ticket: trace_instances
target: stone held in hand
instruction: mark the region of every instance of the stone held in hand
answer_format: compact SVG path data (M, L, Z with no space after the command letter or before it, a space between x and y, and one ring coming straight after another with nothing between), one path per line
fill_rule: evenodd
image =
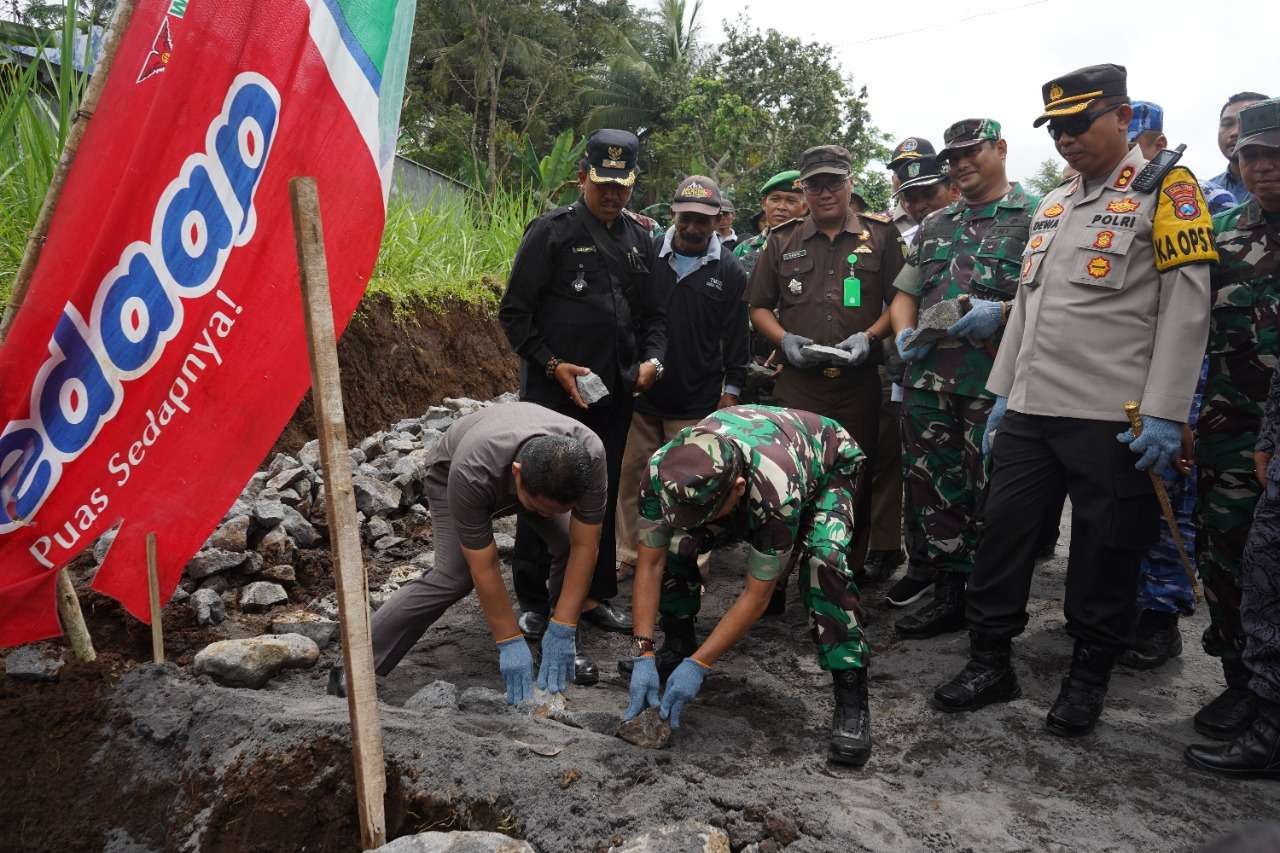
M801 348L805 352L818 356L828 357L837 361L842 361L848 364L852 359L852 352L837 347L833 347L819 344L807 344Z
M585 375L577 376L575 379L579 394L584 402L590 406L610 395L609 390L601 378L592 371Z
M906 348L935 343L948 337L947 330L959 320L967 310L967 306L961 304L961 298L944 300L930 307L920 314L913 334L904 339L903 344Z
M649 749L661 749L667 746L671 737L671 729L669 724L660 718L659 709L654 706L644 710L632 720L623 722L618 728L617 736L631 744Z

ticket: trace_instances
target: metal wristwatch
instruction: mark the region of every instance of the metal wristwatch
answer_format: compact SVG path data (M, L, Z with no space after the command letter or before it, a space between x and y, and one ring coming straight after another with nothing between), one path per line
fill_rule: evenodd
M660 379L662 376L664 371L664 367L662 363L658 358L654 357L647 359L647 362L655 366L655 380Z

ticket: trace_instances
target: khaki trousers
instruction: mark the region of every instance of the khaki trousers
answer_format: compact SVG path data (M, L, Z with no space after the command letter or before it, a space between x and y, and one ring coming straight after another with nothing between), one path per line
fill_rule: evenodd
M684 428L698 423L701 419L668 419L635 411L632 415L620 472L616 519L616 553L618 562L634 566L636 561L638 497L651 455Z

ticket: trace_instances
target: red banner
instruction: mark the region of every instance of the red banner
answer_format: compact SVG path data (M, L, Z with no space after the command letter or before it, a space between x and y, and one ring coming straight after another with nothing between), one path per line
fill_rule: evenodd
M58 635L54 571L119 522L123 524L92 586L116 598L140 620L149 618L144 538L157 533L162 599L169 600L185 564L207 538L276 439L310 383L288 189L292 176L313 175L319 186L336 324L341 332L363 294L379 245L403 68L404 0L362 5L338 0L140 0L57 205L36 275L0 355L0 647ZM347 21L343 7L383 7L386 21Z

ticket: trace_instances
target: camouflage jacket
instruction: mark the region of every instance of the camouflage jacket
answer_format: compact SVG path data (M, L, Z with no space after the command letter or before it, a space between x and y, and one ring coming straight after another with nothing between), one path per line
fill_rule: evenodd
M767 243L769 230L766 226L764 231L740 243L734 248L733 253L745 270L749 279L756 263Z
M813 515L818 498L835 477L853 484L866 456L838 422L809 412L768 406L734 406L715 412L690 429L713 431L733 442L742 454L747 490L734 513L697 531L697 535L670 527L663 519L658 494L662 487L657 471L671 442L653 454L640 493L639 542L691 558L696 554L684 554L698 540L722 544L745 540L749 546L748 569L755 577L776 577L798 541L802 524Z
M1215 244L1220 258L1211 270L1211 313L1207 347L1209 370L1200 429L1215 433L1222 410L1235 410L1252 421L1254 430L1261 419L1271 377L1280 356L1280 241L1280 221L1267 219L1256 199L1214 217Z
M916 270L910 281L918 281L919 310L923 311L944 300L968 293L979 299L1007 301L1016 295L1022 253L1028 238L1031 218L1040 198L1026 193L1016 181L1003 198L976 208L961 200L924 218L906 263ZM906 383L913 388L976 397L992 397L985 387L999 342L998 335L976 346L966 341L948 338L936 344L926 357L910 364Z

